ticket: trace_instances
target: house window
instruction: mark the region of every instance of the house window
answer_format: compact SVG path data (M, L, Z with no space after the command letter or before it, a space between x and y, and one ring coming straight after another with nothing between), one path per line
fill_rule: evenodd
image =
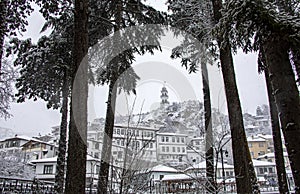
M169 147L166 147L166 152L169 152Z
M264 147L264 142L260 142L259 145L259 147Z
M274 173L273 170L273 168L269 168L268 171L269 169L269 173Z
M100 168L100 166L98 165L96 165L96 174L99 174Z
M120 150L118 153L118 158L122 158L123 154L122 150L121 152Z
M162 146L162 152L165 152L165 148L166 147Z
M185 148L183 146L182 148L182 152L184 153L185 152Z
M117 132L117 134L120 135L120 129L118 127Z
M172 137L172 142L175 142L175 137Z
M177 137L177 143L181 142L180 141L179 137Z
M180 152L180 147L177 147L177 152Z
M175 152L176 152L176 151L175 147L172 147L172 151Z
M162 143L163 142L165 142L165 139L163 135L161 138Z
M99 153L97 152L95 152L94 155L95 158L99 158Z
M121 129L121 135L124 135L125 133L124 129Z
M99 143L97 141L95 144L95 149L99 149Z
M169 142L169 137L166 137L166 142Z
M248 143L248 147L251 148L252 148L252 143Z
M53 174L53 165L45 165L44 168L43 174Z
M182 143L184 143L184 137L182 137L181 140Z

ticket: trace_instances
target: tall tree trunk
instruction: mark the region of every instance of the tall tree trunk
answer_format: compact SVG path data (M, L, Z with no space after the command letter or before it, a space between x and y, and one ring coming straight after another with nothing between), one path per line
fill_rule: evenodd
M290 47L288 42L283 39L285 38L278 34L274 34L264 43L263 48L265 54L270 81L274 92L274 96L276 103L277 109L279 113L280 120L285 140L295 184L296 188L295 189L296 193L300 193L300 149L300 115L299 92L296 85L295 76L293 72L291 64L290 64L288 52Z
M217 39L219 45L220 53L221 70L222 70L223 77L227 102L228 112L231 132L234 166L236 179L237 193L260 193L257 183L256 175L254 169L249 150L245 133L241 108L238 91L236 83L233 61L229 40L224 39L220 35ZM215 22L218 23L222 16L220 11L222 7L222 0L212 0L214 16ZM226 45L221 45L222 42L226 42Z
M205 121L205 127L206 135L205 139L206 143L206 154L205 152L206 160L206 175L208 180L207 191L209 193L213 193L216 191L214 175L214 162L213 141L212 125L211 114L211 101L210 96L209 79L208 74L207 67L205 63L201 64L202 77L203 89L204 101Z
M293 66L294 64L296 74L297 76L297 82L299 86L300 84L300 48L296 46L292 46L291 48L292 56Z
M101 160L98 185L97 189L98 193L106 194L108 189L108 183L110 163L112 146L113 132L115 115L114 115L117 93L117 85L115 85L118 77L118 67L114 67L114 65L118 66L119 60L118 56L113 59L114 61L112 67L112 74L110 79L108 100L107 101L107 108L105 124L105 131L103 139L103 143L101 156ZM121 25L122 15L122 1L118 0L113 1L116 5L116 10L114 15L116 19L116 24L114 27L114 32L118 34ZM113 42L115 48L116 46L117 48L118 42ZM119 40L114 40L117 41Z
M68 107L69 87L69 83L68 79L67 70L65 70L64 80L62 92L62 106L61 110L62 118L61 116L60 135L57 162L55 180L55 190L58 194L63 193L64 185L65 166L66 150L66 137L67 133L68 117Z
M279 189L280 193L289 193L286 175L285 165L283 151L281 136L280 126L279 121L277 109L274 97L272 93L272 89L270 81L269 74L267 68L263 71L265 72L265 76L269 102L270 112L272 127L273 140L275 157L276 166Z
M114 120L115 116L114 115L116 99L117 91L117 86L115 86L116 76L112 76L114 77L110 82L109 87L109 93L107 103L107 108L105 124L105 133L104 133L102 149L101 155L101 159L98 184L97 191L100 194L106 194L108 189L108 181L110 164L112 145L113 132L114 124Z
M86 144L87 138L87 97L88 93L87 70L87 59L86 55L88 50L88 30L87 26L88 22L88 0L75 0L74 25L74 41L73 50L74 66L72 76L72 94L70 115L69 136L67 164L66 185L65 192L66 194L85 193L86 173L86 160L87 148Z
M4 48L4 42L7 30L7 23L6 21L8 5L9 1L7 0L1 0L0 5L0 74L1 76L2 64L2 60Z

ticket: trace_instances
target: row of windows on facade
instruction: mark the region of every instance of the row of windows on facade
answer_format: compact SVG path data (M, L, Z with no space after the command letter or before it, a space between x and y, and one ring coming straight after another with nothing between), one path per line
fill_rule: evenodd
M183 157L180 155L161 155L158 157L162 160L169 159L175 159L173 160L178 159L179 162L182 162L183 161Z
M162 136L161 138L161 142L169 142L176 143L174 142L181 143L179 142L184 143L185 143L185 138L183 137L179 138L181 137L177 137L173 136L172 137L166 136Z
M265 155L265 151L260 151L256 154L260 155L258 156ZM254 152L250 152L252 159L254 156Z
M140 141L138 141L132 140L129 145L129 147L136 148L140 148L140 143L141 145ZM153 142L145 141L143 141L142 144L143 144L143 148L153 148L154 146ZM117 139L116 141L117 145L124 146L125 146L126 141L123 139ZM100 144L99 142L95 142L93 148L96 149L100 149ZM87 148L89 148L89 143L87 143Z
M149 137L153 138L154 136L154 132L150 131L141 131L141 135L140 132L140 130L138 129L129 129L117 128L115 129L114 130L114 134L120 135L131 136L131 135L134 136L139 137L140 135L143 137Z
M43 172L43 174L53 174L54 170L53 172L54 168L54 165L44 165ZM95 165L95 174L98 174L100 170L100 165Z
M5 148L16 147L20 147L20 141L10 141L6 142L4 145L4 143L0 144L0 149Z
M265 147L266 143L264 142L259 142L259 147ZM252 143L248 143L248 147L251 148L253 147L253 144Z
M170 150L168 146L162 146L162 152L170 152ZM177 153L181 153L179 152L185 153L185 148L183 147L182 146L180 150L180 147L177 147ZM176 147L172 147L172 152L176 152Z

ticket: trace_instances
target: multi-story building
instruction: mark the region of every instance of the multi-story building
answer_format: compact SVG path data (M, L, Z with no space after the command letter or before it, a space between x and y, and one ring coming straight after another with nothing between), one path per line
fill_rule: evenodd
M25 161L29 161L33 159L37 159L53 157L57 154L56 152L58 147L54 145L37 139L24 136L15 135L14 137L4 139L4 140L0 141L0 153L1 157L10 156L16 156L20 158L20 160Z
M261 155L268 153L268 142L264 139L260 137L255 136L251 136L247 138L249 150L250 150L251 157L255 159Z
M32 139L22 145L22 151L24 154L24 160L26 161L30 161L34 159L37 159L48 158L56 156L58 154L57 152L58 146L53 145L46 142L35 139Z
M163 162L172 162L174 165L182 163L187 161L187 135L183 134L171 133L164 132L164 133L159 132L158 134L157 132L157 157L158 161Z

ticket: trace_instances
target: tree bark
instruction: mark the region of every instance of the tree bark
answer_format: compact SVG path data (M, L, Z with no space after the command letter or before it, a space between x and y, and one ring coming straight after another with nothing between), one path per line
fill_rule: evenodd
M269 102L270 112L272 127L274 150L276 166L278 182L279 186L279 192L282 193L289 193L286 175L285 165L283 151L281 136L280 126L279 121L277 109L274 97L272 93L272 89L270 81L269 74L267 68L263 71L265 72L265 76Z
M292 46L291 48L292 56L293 66L294 64L296 74L297 76L297 80L296 80L299 86L300 84L300 48L296 46Z
M0 74L1 76L2 64L2 60L4 48L4 42L7 30L7 23L6 21L8 4L8 0L1 0L0 5Z
M289 59L288 51L290 47L288 41L285 41L283 36L278 34L274 34L264 43L263 48L265 54L270 81L274 92L274 96L281 123L283 134L285 139L286 145L287 150L295 183L295 189L296 193L300 193L300 149L299 151L300 143L300 115L299 92L296 85L295 76L292 69Z
M104 133L102 149L101 155L101 159L98 184L97 191L100 194L106 194L108 189L108 181L110 164L112 145L113 132L114 124L114 117L115 119L114 113L116 100L117 90L117 86L115 86L116 76L112 76L114 77L110 82L109 87L109 92L107 104L107 108L105 124L105 133Z
M70 113L69 136L66 181L65 193L68 194L81 193L85 193L86 173L86 160L87 148L86 144L87 138L87 97L88 93L87 70L88 65L86 56L88 49L88 30L87 26L88 22L88 0L75 0L74 25L74 41L73 52L74 66L72 76L72 95Z
M205 136L206 144L206 151L205 155L206 159L206 174L208 182L207 188L207 192L209 193L213 193L216 191L214 175L214 162L213 141L212 125L211 114L211 103L210 94L209 81L207 67L205 63L201 64L202 77L203 89L204 102L205 120L205 124L206 138Z
M63 87L62 92L62 106L61 110L62 118L61 116L60 135L59 144L57 162L55 180L55 190L58 194L63 193L64 189L65 170L66 152L66 143L67 145L66 138L67 133L68 117L68 105L69 89L69 85L67 71L65 71Z
M225 89L228 111L231 132L234 166L236 179L237 193L260 193L257 183L256 175L254 169L249 150L245 133L241 108L238 91L236 83L233 61L231 50L228 39L224 39L220 35L217 39L220 51L220 59ZM220 11L222 7L222 0L212 0L214 17L216 23L218 23L222 16ZM220 43L228 43L224 45Z

